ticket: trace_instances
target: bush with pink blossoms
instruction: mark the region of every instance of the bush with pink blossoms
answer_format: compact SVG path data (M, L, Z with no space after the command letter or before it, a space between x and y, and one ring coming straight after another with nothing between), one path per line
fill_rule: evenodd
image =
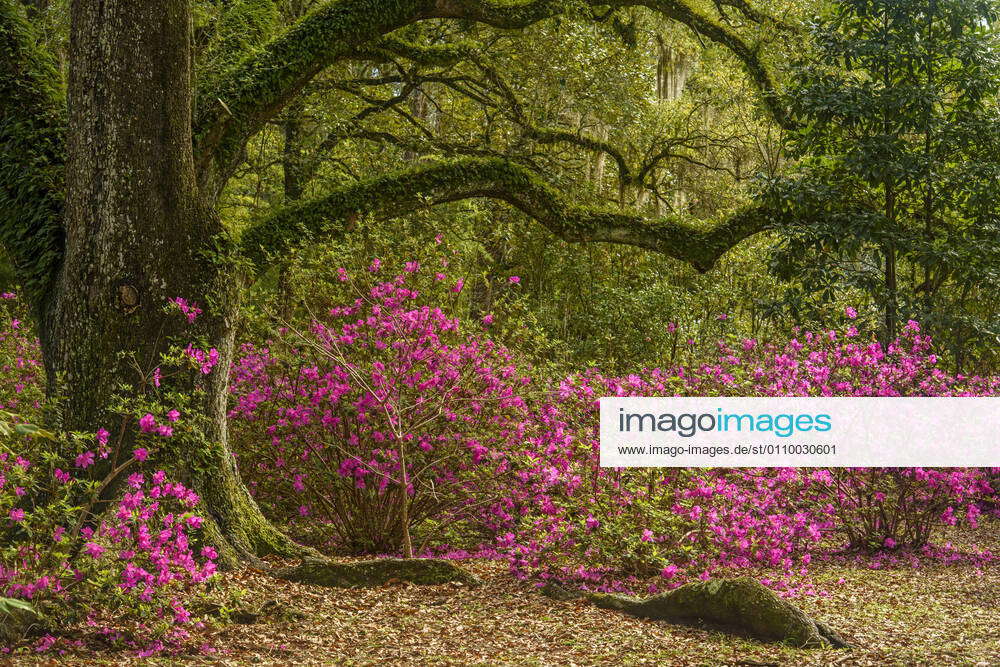
M987 482L994 469L804 469L800 468L620 470L599 467L597 399L603 396L969 396L998 394L998 378L954 377L940 371L929 341L912 322L898 339L884 349L876 342L860 341L856 329L818 334L802 333L782 346L764 345L752 340L720 342L718 361L693 368L654 369L618 379L592 370L563 379L547 404L536 406L536 418L543 428L534 445L548 463L511 492L516 517L498 531L498 542L518 573L573 581L600 588L626 588L657 570L669 587L691 576L707 577L722 568L769 567L790 574L807 566L818 548L844 547L867 552L926 546L934 528L978 519L980 502L994 493Z
M161 376L159 367L140 377L138 385L151 391L118 404L120 422L92 433L52 432L31 425L20 416L0 409L0 598L26 601L42 619L33 629L58 626L81 618L113 614L117 622L133 625L133 636L121 639L140 651L183 636L191 619L181 600L215 572L213 547L192 545L203 521L196 513L198 496L162 471L141 472L146 462L180 433L194 429L176 408L164 407L157 392ZM11 372L23 383L3 405L23 409L35 418L40 413L42 388L37 339L11 324L0 338L0 362L20 354L20 361L0 366L5 389L11 387ZM201 366L213 363L208 354L190 347L172 354L180 364L161 364L175 372L201 372Z
M284 328L265 346L244 344L232 371L231 430L244 475L258 499L276 516L307 524L348 552L414 552L434 543L452 526L477 519L486 507L498 507L507 490L503 482L518 469L528 409L520 393L529 380L518 373L510 354L502 346L462 332L457 321L438 306L461 292L462 282L409 262L399 275L379 281L383 269L376 259L367 270L351 275L341 269L344 300L304 330Z
M148 475L136 471L127 476L126 489L110 509L95 515L95 496L118 476L134 468L142 454L137 452L118 465L108 477L99 481L83 479L83 469L93 465L92 457L81 454L73 461L40 451L39 446L18 447L22 454L13 454L7 440L0 451L0 592L0 597L25 600L42 616L44 625L60 624L101 609L137 626L133 646L175 635L191 617L180 601L182 595L214 573L216 552L208 545L196 550L190 541L203 522L194 512L199 498L182 484L170 481L162 470ZM30 449L39 455L34 461L23 456ZM91 499L81 506L74 503L80 496ZM52 435L39 431L35 439Z
M654 575L667 587L727 569L762 566L788 574L802 571L819 551L843 547L865 552L924 548L935 527L976 520L981 501L991 494L986 471L975 469L606 469L599 466L597 399L603 396L712 395L757 396L951 396L996 394L997 379L953 377L940 370L928 339L914 322L888 348L862 339L850 321L843 332L797 333L781 346L749 340L719 342L717 360L697 366L647 370L627 377L607 377L595 368L531 390L506 351L482 338L463 334L459 322L437 307L461 292L463 282L424 272L413 261L391 280L369 284L363 278L383 271L378 260L358 276L339 271L343 301L307 330L283 329L265 348L246 344L233 370L232 428L243 471L259 500L274 514L316 531L352 552L421 552L449 526L462 526L465 540L489 537L487 553L502 553L519 575L558 579L605 589L625 590ZM411 550L409 528L422 538Z

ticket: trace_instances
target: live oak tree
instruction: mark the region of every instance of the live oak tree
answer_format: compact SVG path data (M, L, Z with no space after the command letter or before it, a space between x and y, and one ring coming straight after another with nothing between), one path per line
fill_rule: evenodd
M239 225L291 198L282 177L292 173L308 199L346 183L371 179L392 170L468 156L513 160L539 174L574 203L629 208L649 216L682 213L710 220L742 206L758 171L773 174L781 163L781 131L760 108L759 97L731 52L654 13L634 8L609 21L547 21L516 32L440 20L409 27L401 36L424 43L462 42L473 46L467 59L431 64L388 57L383 61L352 61L335 66L314 79L283 118L296 126L291 152L282 124L273 123L251 141L247 156L219 202L226 222ZM699 345L682 344L665 328L668 321L681 321L685 336L709 344L720 328L717 315L725 311L749 336L763 335L784 323L765 319L761 304L781 295L760 262L767 236L754 238L702 276L689 265L640 248L616 244L562 243L518 210L496 200L465 200L405 216L388 226L381 217L361 216L356 231L336 244L316 243L300 248L285 269L266 272L257 282L245 326L267 326L268 312L278 308L284 320L323 311L331 290L321 287L327 279L338 285L332 269L373 253L390 265L447 248L451 272L465 277L466 287L455 314L474 322L492 311L498 320L490 335L548 363L579 364L599 359L603 368L625 371L698 352ZM695 59L678 97L665 96L657 79L680 65L663 62L662 43ZM781 29L762 53L771 61L780 62L798 35ZM748 39L761 39L769 26L740 25ZM507 281L513 273L524 279L515 289ZM428 243L439 232L444 232L445 245ZM580 144L605 146L612 154Z
M13 0L0 0L0 236L35 312L51 392L65 397L60 406L60 427L86 431L111 421L114 397L134 385L136 370L154 367L170 341L190 336L220 351L220 362L207 377L203 403L194 408L203 434L163 462L177 468L201 494L214 531L230 559L301 550L267 522L241 482L227 444L226 392L236 319L247 282L301 244L341 237L360 214L399 216L428 206L470 198L489 198L513 205L565 241L627 243L682 260L704 271L738 242L774 223L770 210L759 206L745 207L713 227L680 213L649 218L627 207L581 206L520 161L493 156L465 156L372 178L289 204L237 234L225 227L216 208L227 184L246 156L247 142L288 109L323 70L348 59L454 60L469 57L468 45L410 42L405 28L432 20L466 21L514 31L563 14L580 21L601 21L628 7L643 7L731 51L759 90L762 104L779 124L793 127L760 54L724 22L732 15L753 23L771 20L742 0L702 8L675 0L628 0L611 4L546 0L499 2L476 0L343 0L318 4L274 38L258 26L272 3L256 0L219 4L231 39L218 41L197 72L190 0L72 0L67 84L27 20L28 8ZM538 141L574 143L616 158L616 148L592 137L532 126ZM163 308L173 296L198 302L205 311L190 330Z

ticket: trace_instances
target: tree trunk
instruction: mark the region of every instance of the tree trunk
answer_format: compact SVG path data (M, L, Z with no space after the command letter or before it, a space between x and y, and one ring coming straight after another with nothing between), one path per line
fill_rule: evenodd
M304 130L302 116L305 110L304 105L300 102L290 103L282 124L283 139L282 162L284 197L284 205L290 205L302 199L308 181L311 168L307 167L303 148L303 144L306 134ZM278 314L284 321L291 321L296 305L294 291L290 282L291 270L287 264L282 264L278 269L277 287L278 297Z
M221 359L209 375L202 377L205 399L183 418L197 420L204 437L198 443L180 442L185 452L174 451L155 462L172 466L203 498L202 510L211 519L210 536L220 541L225 563L232 565L237 558L290 549L290 543L266 521L241 482L227 444L226 393L240 289L223 259L207 259L204 253L224 232L220 220L197 192L191 134L192 75L189 0L72 1L71 58L65 218L66 240L65 260L43 318L42 343L51 394L66 397L59 410L63 428L75 430L111 429L122 421L108 409L123 383L138 393L142 373L151 373L171 342L189 341L193 335L219 351ZM190 329L178 314L164 311L172 296L198 302L205 312Z

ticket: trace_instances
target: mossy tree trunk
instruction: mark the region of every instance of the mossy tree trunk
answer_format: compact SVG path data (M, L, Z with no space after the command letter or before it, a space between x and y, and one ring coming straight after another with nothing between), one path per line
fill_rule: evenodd
M184 461L176 472L197 489L229 560L288 548L288 542L264 518L242 484L227 445L226 393L240 289L224 256L207 260L206 251L225 247L224 230L211 205L202 198L196 185L191 132L192 86L189 0L107 0L99 3L77 0L72 3L71 63L64 219L65 247L63 263L41 317L43 352L51 393L66 397L59 413L66 429L91 431L102 425L116 435L121 420L108 412L113 396L125 384L138 391L171 343L194 338L219 351L219 362L203 380L204 398L185 419L197 420L204 437L182 445L199 451L171 452L170 461ZM164 308L173 296L198 302L204 311L193 326Z
M750 578L738 578L692 582L670 591L643 599L636 599L614 594L589 593L586 597L598 607L624 612L637 617L674 622L706 621L742 631L764 640L786 642L794 646L809 648L845 648L850 647L839 635L823 623L808 616L789 601L781 599L776 593Z

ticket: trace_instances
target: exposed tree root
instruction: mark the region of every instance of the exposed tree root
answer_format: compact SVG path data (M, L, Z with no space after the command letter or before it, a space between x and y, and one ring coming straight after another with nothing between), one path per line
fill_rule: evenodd
M585 596L598 607L620 611L635 616L657 620L688 622L693 621L705 621L745 631L755 637L770 641L783 641L800 648L850 648L849 644L823 623L812 619L793 604L780 598L771 590L750 578L704 581L690 583L668 592L640 600L618 595L592 593Z

